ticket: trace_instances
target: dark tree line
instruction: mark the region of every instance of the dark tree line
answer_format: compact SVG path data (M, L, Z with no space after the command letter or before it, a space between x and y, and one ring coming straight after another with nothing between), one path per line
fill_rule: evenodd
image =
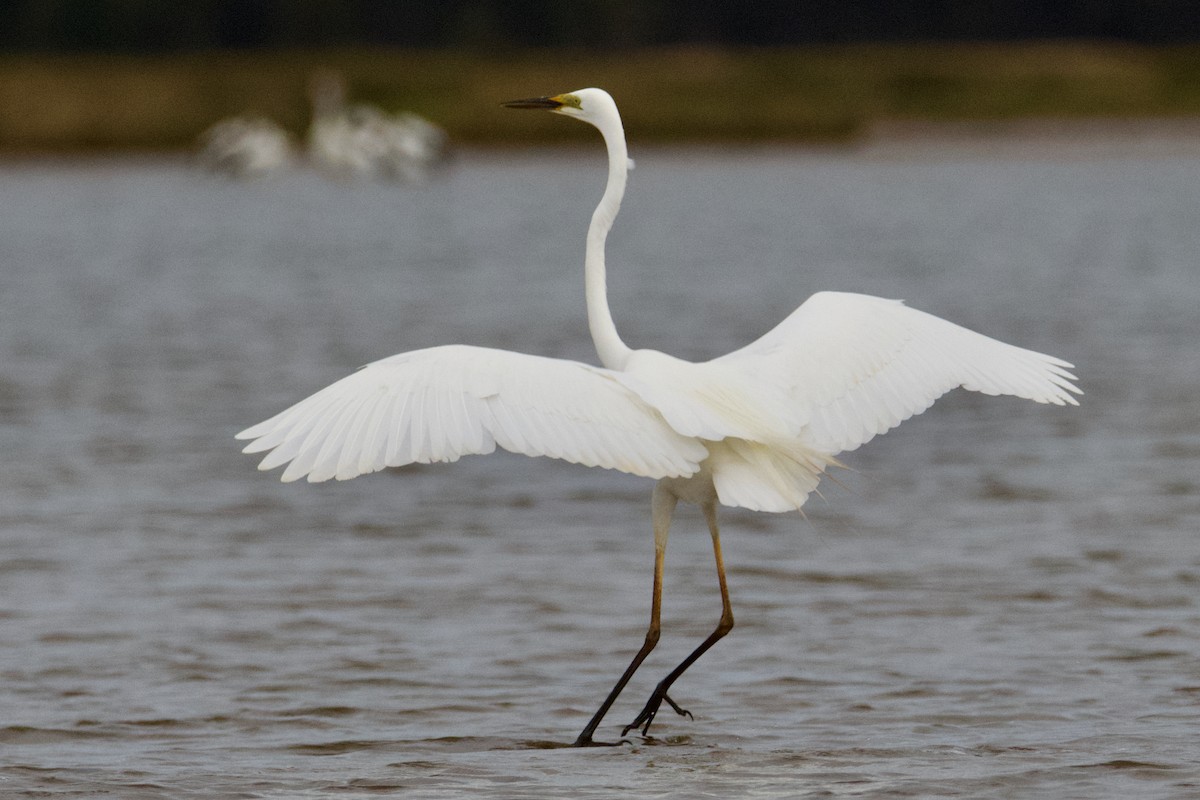
M743 45L786 45L864 41L1013 40L1043 38L1087 38L1149 43L1200 41L1200 2L1194 0L795 0L0 0L0 49L61 52L164 52L235 48L367 45L417 47L527 47L550 46L625 47L687 43Z

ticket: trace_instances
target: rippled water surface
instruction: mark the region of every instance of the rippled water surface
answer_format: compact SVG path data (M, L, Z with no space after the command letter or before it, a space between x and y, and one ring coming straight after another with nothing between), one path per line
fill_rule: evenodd
M423 188L332 184L302 172L246 186L210 179L174 162L23 163L0 166L0 796L9 797L797 797L1183 798L1200 796L1200 158L1185 155L1030 153L1008 148L1003 155L642 152L612 242L611 301L627 342L706 359L753 339L818 288L888 295L1006 340L1074 360L1087 395L1077 410L957 393L855 454L801 516L725 512L723 537L738 627L679 681L672 694L696 719L661 714L648 738L588 751L566 749L642 641L651 584L648 480L504 454L322 485L282 485L240 453L231 435L368 361L406 349L457 341L591 360L581 297L582 234L603 178L602 160L572 153L465 157ZM668 554L663 639L599 731L614 740L660 677L707 634L720 612L708 538L694 509L681 510Z

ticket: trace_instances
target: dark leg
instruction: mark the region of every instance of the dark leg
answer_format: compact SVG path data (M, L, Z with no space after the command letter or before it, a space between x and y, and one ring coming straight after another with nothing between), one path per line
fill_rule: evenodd
M655 539L655 558L652 594L651 619L644 643L610 693L574 743L574 746L588 746L602 744L593 741L592 736L603 718L640 665L657 644L660 636L660 618L664 556L670 522L677 499L656 485L652 502L652 517Z
M643 735L647 733L663 701L667 702L676 713L690 717L691 714L674 702L667 694L674 682L704 653L733 628L734 622L727 586L716 516L715 502L703 506L713 543L722 603L722 615L715 630L686 658L658 684L647 703L636 719L622 730L623 737L631 730L640 728Z

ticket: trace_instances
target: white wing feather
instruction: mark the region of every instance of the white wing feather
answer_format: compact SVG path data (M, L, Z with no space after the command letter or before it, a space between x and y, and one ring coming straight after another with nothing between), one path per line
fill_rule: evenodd
M267 420L236 435L253 441L242 452L269 452L258 467L264 471L291 462L281 478L288 482L306 476L310 482L348 478L394 466L456 460L463 455L491 453L496 447L532 456L547 456L590 466L600 466L652 478L694 475L708 452L702 443L674 432L658 413L606 370L582 363L469 346L455 345L410 352L374 362Z
M1066 361L1000 342L893 300L848 293L824 292L813 295L785 320L754 343L711 362L740 368L750 379L772 387L782 387L794 404L803 443L817 451L831 455L855 448L929 407L939 397L956 386L992 395L1012 395L1042 403L1078 405L1072 394L1080 394Z

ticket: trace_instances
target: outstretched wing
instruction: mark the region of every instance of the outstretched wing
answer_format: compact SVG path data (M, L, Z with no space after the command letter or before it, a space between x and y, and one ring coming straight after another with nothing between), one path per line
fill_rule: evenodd
M855 448L929 407L939 397L956 386L992 395L1012 395L1042 403L1078 405L1073 395L1080 394L1066 361L1000 342L893 300L848 293L823 292L812 296L785 320L754 343L715 360L738 368L773 386L781 386L794 403L805 444L823 453L834 454Z
M374 362L265 421L239 433L236 438L253 440L243 452L269 452L258 467L264 471L290 462L281 479L288 482L305 476L312 482L346 479L392 466L456 460L463 455L491 453L496 447L531 456L547 456L590 466L600 466L652 478L686 476L694 473L708 452L700 442L672 431L660 414L614 378L610 371L581 363L484 348L454 345L405 353Z

